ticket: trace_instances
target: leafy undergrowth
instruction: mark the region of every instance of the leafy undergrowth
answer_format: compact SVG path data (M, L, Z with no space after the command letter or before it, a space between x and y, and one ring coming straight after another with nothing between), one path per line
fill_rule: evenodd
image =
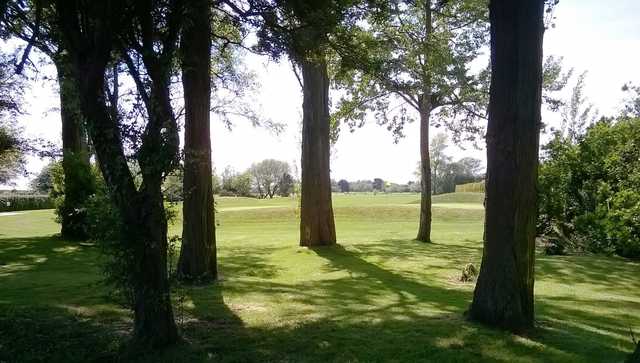
M238 198L221 198L218 203L218 240L221 281L211 285L174 290L176 316L184 342L155 355L121 355L127 339L132 317L107 299L107 293L100 284L99 259L96 248L50 237L57 231L51 211L36 211L0 218L0 362L50 361L123 361L300 362L396 362L419 361L458 362L621 362L634 348L629 331L640 332L640 264L621 259L596 256L538 256L536 292L537 328L524 338L486 328L464 320L464 313L472 298L473 284L457 282L461 269L469 262L479 265L481 255L482 217L481 198L476 197L476 206L464 207L475 202L460 196L447 198L456 207L434 207L433 244L413 241L417 220L416 195L334 195L339 247L307 249L297 247L297 201L290 199L261 200ZM170 234L179 234L180 223L174 224Z

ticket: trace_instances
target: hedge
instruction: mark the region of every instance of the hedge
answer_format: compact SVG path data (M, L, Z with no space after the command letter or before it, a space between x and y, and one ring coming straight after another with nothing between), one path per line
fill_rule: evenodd
M21 211L27 210L48 209L54 209L54 202L48 195L30 194L12 194L8 195L4 194L0 194L0 212Z
M455 190L455 192L469 192L484 193L485 191L485 181L481 181L479 182L462 184L458 185L456 185Z

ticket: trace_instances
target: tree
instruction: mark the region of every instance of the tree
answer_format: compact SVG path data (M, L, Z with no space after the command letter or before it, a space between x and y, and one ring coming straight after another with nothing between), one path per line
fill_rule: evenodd
M429 243L431 236L431 198L432 186L429 147L429 130L433 114L437 116L436 125L450 123L454 120L463 120L467 128L478 129L473 120L481 118L486 97L481 88L481 76L473 76L468 70L469 64L478 57L481 48L486 42L486 0L470 0L440 1L423 0L391 2L386 12L372 14L366 25L352 31L356 34L352 43L337 50L344 60L337 76L339 85L347 91L348 96L341 99L334 117L337 128L342 122L352 126L363 124L367 111L373 111L379 124L384 124L398 136L402 136L405 123L411 120L410 109L417 113L420 121L421 198L420 219L417 240ZM400 103L390 108L391 102ZM389 110L399 110L395 114Z
M332 245L336 243L335 224L331 196L332 192L330 176L330 132L329 101L329 79L327 62L330 46L330 35L336 33L343 20L355 21L357 17L353 14L348 14L354 7L356 1L344 0L327 0L315 1L290 0L276 2L264 1L266 11L261 11L262 21L259 31L261 48L275 56L285 53L299 70L299 77L303 94L303 106L301 174L300 245L309 247L321 245Z
M24 86L25 87L23 79L18 75L15 72L11 58L4 54L0 54L0 184L6 184L19 175L25 173L25 154L30 149L28 140L22 135L22 130L15 125L15 116L23 111L21 107Z
M272 159L265 159L259 163L253 164L249 170L251 175L252 175L254 184L260 198L267 198L265 197L273 198L279 191L282 185L284 175L289 175L290 169L288 163Z
M458 164L460 164L462 173L459 180L456 181L456 184L466 183L482 179L482 161L471 157L465 157L458 160Z
M526 0L515 2L508 0L490 0L491 44L491 87L487 141L486 209L483 255L481 267L469 313L472 319L486 324L515 332L521 332L534 326L534 301L533 297L536 219L536 189L539 136L541 121L542 45L544 29L543 19L545 2L541 0Z
M384 191L385 187L384 182L383 180L379 178L375 178L373 181L372 186L373 184L373 189L380 192Z
M27 147L27 142L22 136L20 130L8 122L4 121L0 121L0 183L5 184L10 183L13 178L26 172L25 167L25 151Z
M548 252L563 253L569 250L586 251L598 253L615 253L623 257L634 258L640 257L640 225L635 221L640 211L640 194L637 187L640 176L640 150L636 146L640 141L640 119L622 116L615 120L603 119L588 128L585 134L579 134L577 144L558 132L552 140L543 147L543 161L539 169L538 186L539 204L538 232L546 236Z
M48 194L52 192L54 188L54 184L53 177L54 169L60 167L60 163L53 161L48 164L44 166L41 170L30 183L30 189L38 193L44 194Z
M343 179L342 178L339 182L338 180L338 185L340 189L340 192L345 193L349 193L350 189L350 184L347 180Z
M70 239L87 239L87 225L85 207L89 197L95 192L95 180L90 163L87 142L87 137L79 107L79 98L70 80L70 60L61 43L58 28L52 13L40 6L38 1L28 1L26 2L11 2L6 9L7 13L3 20L3 30L15 37L27 42L20 61L16 63L16 73L22 73L28 60L32 48L35 47L48 56L56 67L60 101L60 113L62 128L62 166L64 173L60 194L61 201L56 208L57 219L61 224L61 236Z
M451 157L445 154L444 150L448 147L447 142L448 136L444 133L439 133L431 140L429 154L430 154L431 174L432 176L431 193L434 194L444 193L443 188L447 167L451 161Z
M73 86L70 73L68 56L61 50L52 55L57 70L60 102L60 112L62 128L62 147L63 151L62 166L64 173L64 180L62 188L63 199L56 209L56 213L61 226L61 237L75 239L88 239L86 214L84 207L90 196L94 193L96 188L94 175L91 169L89 152L87 142L87 136L79 107L79 98Z
M373 189L373 184L371 180L356 180L358 181L351 182L349 183L350 187L350 191L355 192L371 192L375 189Z
M216 244L213 190L211 174L212 170L210 129L211 67L211 12L209 0L192 0L186 2L184 11L185 23L183 28L181 41L182 81L184 93L185 109L184 179L183 228L181 248L177 269L178 276L184 280L208 280L217 278Z
M176 120L172 111L169 89L169 79L174 62L180 25L180 9L177 2L172 1L166 8L153 1L134 2L130 8L123 0L108 0L97 2L74 2L59 0L52 3L60 38L69 57L74 88L80 98L80 108L96 152L102 174L120 218L123 255L127 257L123 264L132 288L134 319L133 340L139 346L161 347L177 342L178 335L173 316L166 265L167 259L167 223L161 189L162 178L177 166L179 141ZM142 181L139 188L135 184L125 153L121 131L121 120L105 102L109 97L105 74L116 46L125 60L146 110L147 119L134 157L140 168Z
M221 186L222 192L234 195L249 196L251 193L252 176L248 171L243 173L238 173L229 166L227 166L223 172L221 178Z
M170 202L176 202L183 201L183 180L184 178L182 168L177 168L179 169L174 170L171 174L167 175L162 185L162 192L165 199Z
M627 363L636 363L640 362L640 341L639 341L634 352L627 360Z
M586 102L589 102L583 94L584 92L585 79L587 71L579 75L575 85L572 90L570 101L562 104L561 111L562 118L561 123L560 134L568 138L572 143L576 143L579 137L585 133L587 127L594 123L597 117L597 111L593 110L593 105Z
M285 172L281 177L278 190L278 195L282 196L283 197L287 197L291 195L293 193L295 181L289 172Z
M623 85L622 90L627 96L624 103L622 115L626 117L640 117L640 86L629 83Z

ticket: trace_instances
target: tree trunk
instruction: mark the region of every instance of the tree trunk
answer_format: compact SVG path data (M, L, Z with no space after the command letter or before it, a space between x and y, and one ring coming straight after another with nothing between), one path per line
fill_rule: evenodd
M148 108L150 115L139 154L149 155L149 159L138 159L144 176L142 186L137 191L125 154L118 120L113 118L105 103L105 70L111 58L114 37L113 30L121 28L125 22L121 10L124 5L121 1L107 1L79 2L56 0L55 5L56 22L60 29L60 33L71 60L72 77L80 102L80 109L85 120L98 159L100 168L111 197L120 215L122 227L122 243L127 253L119 258L131 258L127 277L132 284L134 299L134 341L146 346L163 347L174 343L178 340L177 328L174 322L166 269L167 228L161 189L162 175L171 170L153 170L144 164L173 165L178 152L164 153L163 143L172 142L178 137L167 122L159 123ZM154 81L153 88L164 87ZM82 29L80 24L82 18L83 25L92 24ZM156 163L150 162L153 156ZM161 104L155 107L167 107Z
M69 74L68 63L64 60L60 59L55 62L58 75L62 132L62 140L63 158L62 163L64 175L64 202L58 209L61 225L61 237L72 239L87 239L86 214L83 209L87 200L95 191L95 183L91 169L87 144L87 137L79 108L79 101Z
M130 214L121 213L125 217L123 221L125 241L134 249L138 264L133 275L134 311L134 344L139 347L161 348L171 344L178 339L177 328L174 321L167 272L167 223L160 185L156 185L149 190L140 190L139 195L140 202L135 210L129 209ZM136 222L132 223L132 218L136 218Z
M208 0L193 0L186 3L186 20L181 43L182 72L185 106L185 153L183 189L184 193L182 242L177 271L179 277L186 280L216 279L217 275L215 230L210 131L210 95L211 89L210 70L211 66L210 49L210 12Z
M329 83L326 61L322 60L316 60L312 61L305 59L299 62L302 68L303 88L303 116L301 178L301 207L300 246L309 246L332 245L336 243L336 236L332 202L330 172L330 130L328 89Z
M536 203L537 195L536 188L540 121L542 66L543 13L543 0L526 0L515 2L508 0L492 0L490 4L491 38L491 64L492 68L487 143L486 207L484 249L481 268L470 310L470 317L479 322L518 333L532 327L534 323L534 271L536 220L537 212Z
M429 148L429 131L431 106L427 97L423 96L423 99L420 105L420 153L421 159L420 163L421 179L421 200L419 230L416 239L423 242L431 242L431 227L432 215L431 211L432 199L432 185L431 170Z
M640 363L640 340L637 344L635 351L627 360L627 363Z
M110 118L103 100L102 84L96 89L87 84L87 89L83 93L83 109L88 120L91 120L90 129L102 173L109 188L111 196L120 213L123 242L133 254L134 264L129 272L133 283L134 303L134 341L137 345L157 348L169 345L177 341L177 329L173 317L166 266L167 248L167 225L160 186L160 179L154 183L143 182L144 189L137 192L130 173L121 143L112 141L120 139L119 131Z

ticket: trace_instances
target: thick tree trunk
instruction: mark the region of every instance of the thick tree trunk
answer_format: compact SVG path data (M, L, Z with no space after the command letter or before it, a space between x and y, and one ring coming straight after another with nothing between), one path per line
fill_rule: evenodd
M64 175L64 200L62 206L58 208L61 225L61 237L75 239L87 239L86 214L83 207L87 200L95 191L95 184L89 160L89 154L87 144L87 137L79 108L79 99L70 78L67 62L61 59L55 62L58 75L60 98L60 109L62 128L62 140L63 158L62 163Z
M167 255L167 227L159 179L154 183L145 182L142 190L136 191L124 154L121 143L112 140L119 140L119 130L113 124L103 100L102 85L96 89L91 85L87 85L87 90L83 93L83 109L87 117L91 122L90 127L92 140L95 147L101 170L121 217L123 242L133 254L133 271L129 271L133 283L134 303L134 341L138 346L163 347L176 342L178 338L177 329L173 317L167 273L166 259Z
M113 118L106 105L105 92L105 71L112 54L113 29L120 29L124 22L121 9L125 4L117 0L107 1L79 2L56 0L55 5L58 26L71 60L72 77L80 102L80 109L86 122L102 174L109 189L110 195L120 214L124 248L132 253L120 257L131 258L128 275L134 291L134 341L152 347L163 347L176 342L178 338L177 329L173 317L166 267L167 242L166 235L167 228L161 191L162 174L171 169L161 169L163 165L172 166L177 155L177 148L167 151L163 145L178 142L172 122L161 122L152 115L156 107L168 107L162 104L154 105L154 110L148 109L150 116L139 153L150 156L145 159L139 156L143 177L141 189L137 190L125 156L118 120ZM153 88L164 88L168 99L168 89L154 81ZM153 170L153 165L158 165L158 170ZM83 20L83 27L79 24Z
M487 145L486 207L484 249L481 268L470 310L470 317L478 322L520 333L534 325L534 274L536 215L536 188L539 141L542 69L543 0L526 0L515 2L508 0L492 0L490 4L491 38L491 59L492 67Z
M210 129L210 94L211 90L210 71L210 15L209 2L205 0L193 0L186 3L186 20L181 43L182 72L185 106L185 151L183 190L184 190L182 243L177 271L179 278L186 280L205 280L217 278L215 231Z
M420 154L421 158L420 162L421 180L421 198L420 215L419 230L416 239L423 242L431 242L431 225L432 215L431 211L432 199L432 181L430 160L429 147L429 131L431 106L425 96L425 100L421 102L419 113L420 113Z
M640 342L638 342L634 353L627 359L627 363L640 363Z
M300 246L309 246L332 245L336 243L336 236L332 202L330 174L330 135L329 102L328 94L329 84L326 61L322 60L301 60L300 64L302 69L303 87L303 116L301 178L301 209Z
M134 344L139 347L161 348L171 344L178 339L177 328L174 321L167 272L167 222L159 183L150 190L140 190L138 207L134 210L129 209L130 214L120 213L125 216L123 221L124 229L123 234L134 251L138 262L133 278L134 308ZM136 218L137 223L132 223L132 218Z

